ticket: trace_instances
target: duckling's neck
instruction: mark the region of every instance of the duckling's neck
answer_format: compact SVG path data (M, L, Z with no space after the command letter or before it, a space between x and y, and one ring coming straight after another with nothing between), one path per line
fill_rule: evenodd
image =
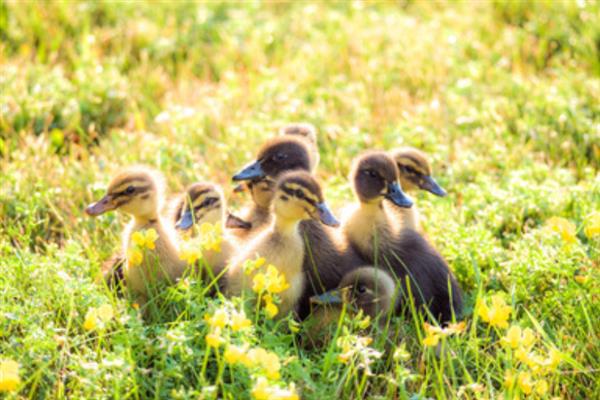
M293 235L298 232L299 220L297 219L287 218L280 216L275 216L275 223L274 221L275 230L283 235L288 236Z
M155 224L157 223L159 218L157 212L151 212L151 213L140 215L135 215L133 216L135 223L136 226L141 226Z
M382 213L384 213L382 201L376 201L374 202L361 202L360 205L360 212L363 217L367 217L370 216L374 217Z

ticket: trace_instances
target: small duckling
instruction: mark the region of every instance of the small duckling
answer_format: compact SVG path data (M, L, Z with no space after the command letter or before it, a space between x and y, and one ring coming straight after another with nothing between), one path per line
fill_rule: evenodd
M266 259L266 263L274 265L284 275L290 287L281 293L280 315L284 315L295 308L304 292L305 276L303 269L303 263L305 252L305 246L299 227L300 221L308 219L318 220L325 225L338 226L339 224L325 203L319 184L307 171L293 171L282 175L276 185L272 204L274 219L270 226L261 232L243 249L241 254L232 260L226 275L226 292L231 295L238 295L245 289L251 288L253 275L247 275L243 268L244 260L253 259L258 255Z
M148 300L150 286L154 283L160 281L174 282L183 274L186 268L186 263L180 260L176 236L172 228L172 223L166 222L160 214L164 200L164 188L162 176L158 172L142 167L134 167L123 171L113 178L108 187L106 195L98 201L90 205L85 209L87 214L94 217L110 211L118 209L133 217L132 221L123 233L123 254L127 254L133 233L144 230L153 229L159 234L154 244L156 257L145 257L139 266L131 266L129 262L125 262L123 274L127 285L137 296L140 303L144 303Z
M316 129L313 124L307 123L292 123L283 127L280 131L280 135L296 135L304 138L309 142L310 146L310 171L314 173L320 161L320 157L318 149L317 138L317 133Z
M409 192L414 191L419 189L428 191L438 196L443 197L447 195L446 191L438 184L432 176L432 170L425 154L417 149L410 147L403 147L390 152L391 157L395 160L398 168L401 186L404 191ZM399 214L402 221L405 226L416 230L422 233L420 221L420 215L416 206L409 208L401 208L393 207L394 211Z
M407 277L410 284L410 292L413 296L417 308L427 307L434 317L446 322L451 320L453 314L460 315L462 308L461 292L456 280L441 255L416 231L401 224L383 203L388 201L397 207L409 208L413 203L402 191L399 184L398 171L394 161L387 153L380 151L369 151L355 159L351 176L355 193L359 200L359 205L345 220L343 229L349 241L365 259L374 265L384 269L400 282L403 295L408 294Z
M269 225L272 219L270 207L276 179L281 171L301 170L310 171L310 152L308 142L302 138L289 135L271 138L260 148L256 160L245 167L231 178L235 181L248 181L248 186L252 195L253 203L251 208L245 211L240 219L250 224L250 229L239 229L228 221L227 228L235 228L234 235L241 239L247 239Z
M308 336L313 345L317 345L323 341L323 336L328 331L327 327L335 326L339 320L343 305L348 306L349 311L353 314L358 311L369 317L381 327L386 323L388 313L394 313L397 308L398 295L395 291L396 284L392 277L384 270L370 266L355 269L345 275L339 284L338 288L310 298L310 303L314 306L309 323Z
M198 233L195 227L207 223L223 227L225 223L225 211L226 209L224 196L220 187L211 183L202 182L190 185L178 202L175 214L178 218L175 224L175 228L180 231L187 232L191 232L192 237L196 236ZM210 268L212 276L218 276L224 268L229 258L233 252L235 242L233 238L228 235L223 235L219 251L205 249L202 253L204 259Z

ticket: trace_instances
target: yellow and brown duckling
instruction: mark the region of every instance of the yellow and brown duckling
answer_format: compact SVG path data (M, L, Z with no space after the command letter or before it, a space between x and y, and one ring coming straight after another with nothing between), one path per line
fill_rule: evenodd
M186 265L179 257L177 238L170 222L164 221L160 213L164 200L164 188L162 176L155 171L142 167L135 167L124 170L112 179L104 197L86 208L86 213L91 216L97 216L113 210L119 210L133 217L132 221L124 231L123 236L123 254L128 254L127 250L131 247L132 237L136 232L148 232L152 230L157 234L153 241L153 257L145 257L141 260L127 259L124 265L124 277L128 288L136 294L140 302L145 303L151 293L151 289L155 283L162 281L174 282L181 277L186 269Z
M396 284L393 278L384 270L370 266L365 266L353 270L345 275L340 282L338 288L310 298L311 305L313 309L310 319L307 323L307 334L312 346L318 346L328 341L326 336L338 322L344 306L353 317L360 312L377 323L380 328L384 326L390 313L395 313L397 306L398 295L396 291Z
M302 138L289 135L269 139L260 149L256 159L231 178L237 182L246 182L252 195L253 205L237 219L246 222L250 225L250 229L238 229L238 221L228 221L227 227L235 229L234 233L238 238L246 239L255 234L269 224L272 218L270 206L274 190L275 182L282 171L303 170L310 171L310 152L308 142Z
M219 186L208 182L198 182L189 186L178 201L175 211L176 220L175 227L178 231L185 232L190 232L190 237L195 237L199 234L198 230L205 224L215 225L219 231L223 232L225 220L226 207L225 200L222 190ZM233 251L234 245L234 239L224 234L218 250L212 249L203 249L202 254L204 260L208 265L211 271L211 276L217 276L222 271Z
M305 245L299 226L301 221L309 219L316 220L326 225L335 226L339 224L326 205L319 184L307 171L294 171L282 175L277 182L272 203L274 218L269 227L265 229L246 245L242 253L231 261L226 276L226 292L231 295L238 295L243 291L252 287L253 274L247 274L243 267L245 261L260 256L266 260L265 265L271 264L277 267L280 273L284 275L290 287L278 295L281 297L280 312L281 316L295 309L305 291L306 278L303 269L303 262L305 255Z
M401 186L404 191L409 192L420 190L425 190L437 196L443 197L447 195L446 191L440 186L432 176L432 170L425 153L409 146L390 151L391 156L397 164ZM395 208L395 212L399 213L404 225L407 227L421 231L420 216L417 208L413 206L410 208Z
M408 293L407 279L410 283L410 290L417 308L428 308L433 317L446 321L451 320L453 315L460 315L462 308L461 292L456 280L442 257L418 232L401 224L383 203L388 202L397 207L408 208L413 202L401 191L397 167L394 161L387 153L380 151L370 151L360 156L355 160L351 176L355 193L359 201L358 207L344 221L344 231L349 241L368 262L389 272L400 284L401 300L405 300ZM403 307L407 306L408 302L404 301Z

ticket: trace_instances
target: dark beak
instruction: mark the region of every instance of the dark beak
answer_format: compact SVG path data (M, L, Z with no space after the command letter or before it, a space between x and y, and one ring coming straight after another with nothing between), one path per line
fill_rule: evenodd
M313 304L325 305L326 304L330 305L339 304L343 303L342 293L339 289L335 289L324 293L320 295L317 295L310 297L310 303Z
M317 208L319 220L324 224L330 226L337 227L341 224L339 222L328 207L323 201L322 203L317 204Z
M245 167L231 178L235 181L242 181L256 179L260 179L266 177L266 175L263 170L259 161L255 161Z
M424 176L418 183L419 188L430 192L435 195L442 197L446 196L447 192L435 181L433 177L429 176Z
M179 230L186 230L190 229L193 225L194 222L193 219L192 211L188 208L184 213L183 215L175 225L175 228Z
M96 202L89 205L85 210L86 213L91 216L97 216L109 211L113 210L116 208L112 201L112 195L107 194L100 200Z
M248 230L252 228L252 224L232 214L228 214L226 221L226 228L233 229L241 229Z
M402 190L397 182L393 182L388 185L388 190L385 197L391 201L396 205L403 208L409 208L413 206L413 202Z

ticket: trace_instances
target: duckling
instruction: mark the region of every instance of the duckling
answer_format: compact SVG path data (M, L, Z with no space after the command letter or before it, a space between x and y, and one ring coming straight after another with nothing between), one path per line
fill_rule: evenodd
M344 305L348 307L349 312L353 314L362 310L362 314L368 316L383 329L388 315L396 310L398 297L396 291L396 284L392 277L384 270L370 266L365 266L353 270L345 275L340 282L338 288L310 298L310 302L313 308L307 328L307 336L313 347L318 346L323 343L328 329L337 324Z
M306 139L310 145L310 171L314 172L319 164L320 158L317 141L317 133L316 129L312 124L308 123L292 123L283 127L280 131L280 135L295 135L302 137Z
M294 310L303 293L306 279L303 269L303 263L305 252L304 242L299 227L300 221L308 219L317 220L326 225L335 226L340 225L325 203L319 184L310 174L304 171L292 171L281 176L275 187L273 202L274 219L271 224L250 242L239 255L232 260L226 275L226 292L231 295L239 295L243 290L251 287L253 275L247 275L247 271L243 270L244 261L254 258L258 255L266 259L266 263L274 265L284 275L290 287L281 293L280 315L284 315L290 311Z
M301 170L310 171L310 154L309 145L306 140L295 136L287 135L270 139L261 147L256 160L245 167L233 177L233 181L246 181L252 195L253 203L250 209L246 210L240 219L249 225L250 229L238 229L233 222L228 220L227 227L235 229L234 233L236 237L247 240L262 229L270 224L272 217L270 210L270 206L276 179L281 171Z
M347 271L366 264L364 260L338 231L312 220L307 220L300 223L300 229L306 245L306 249L303 268L307 277L306 294L302 296L298 309L298 316L303 320L310 312L310 303L308 299L312 296L335 288ZM292 135L283 135L268 142L262 147L256 161L252 162L232 178L237 181L250 180L259 180L271 182L283 173L295 170L310 171L310 150L304 140L296 138Z
M388 201L397 207L408 208L412 206L412 202L400 188L398 172L395 162L387 153L380 151L370 151L357 158L354 163L351 175L355 193L359 200L358 206L344 221L343 229L348 239L361 255L371 263L389 272L392 276L400 281L403 299L410 292L418 309L427 307L433 316L444 321L450 321L453 314L460 315L462 308L461 292L454 276L441 256L419 233L399 222L383 203ZM408 292L407 280L411 284Z
M401 186L404 191L409 192L420 189L428 191L438 196L443 197L447 195L446 191L438 184L432 176L432 170L425 154L417 149L410 147L405 147L391 151L390 154L395 161L398 167ZM409 208L401 208L393 207L394 211L399 214L402 221L405 226L416 230L423 234L420 222L420 215L416 206Z
M106 194L103 198L87 207L85 211L89 215L94 217L113 210L119 210L134 217L123 233L123 254L127 254L127 250L130 246L132 233L153 228L157 232L158 236L156 240L154 253L157 258L145 257L139 266L132 266L125 262L123 273L128 288L136 294L140 303L145 303L149 296L149 289L151 284L160 281L175 282L184 272L187 266L179 257L178 245L175 233L172 229L172 223L165 222L160 213L164 199L163 179L157 172L143 167L134 167L123 171L113 178L108 187Z

